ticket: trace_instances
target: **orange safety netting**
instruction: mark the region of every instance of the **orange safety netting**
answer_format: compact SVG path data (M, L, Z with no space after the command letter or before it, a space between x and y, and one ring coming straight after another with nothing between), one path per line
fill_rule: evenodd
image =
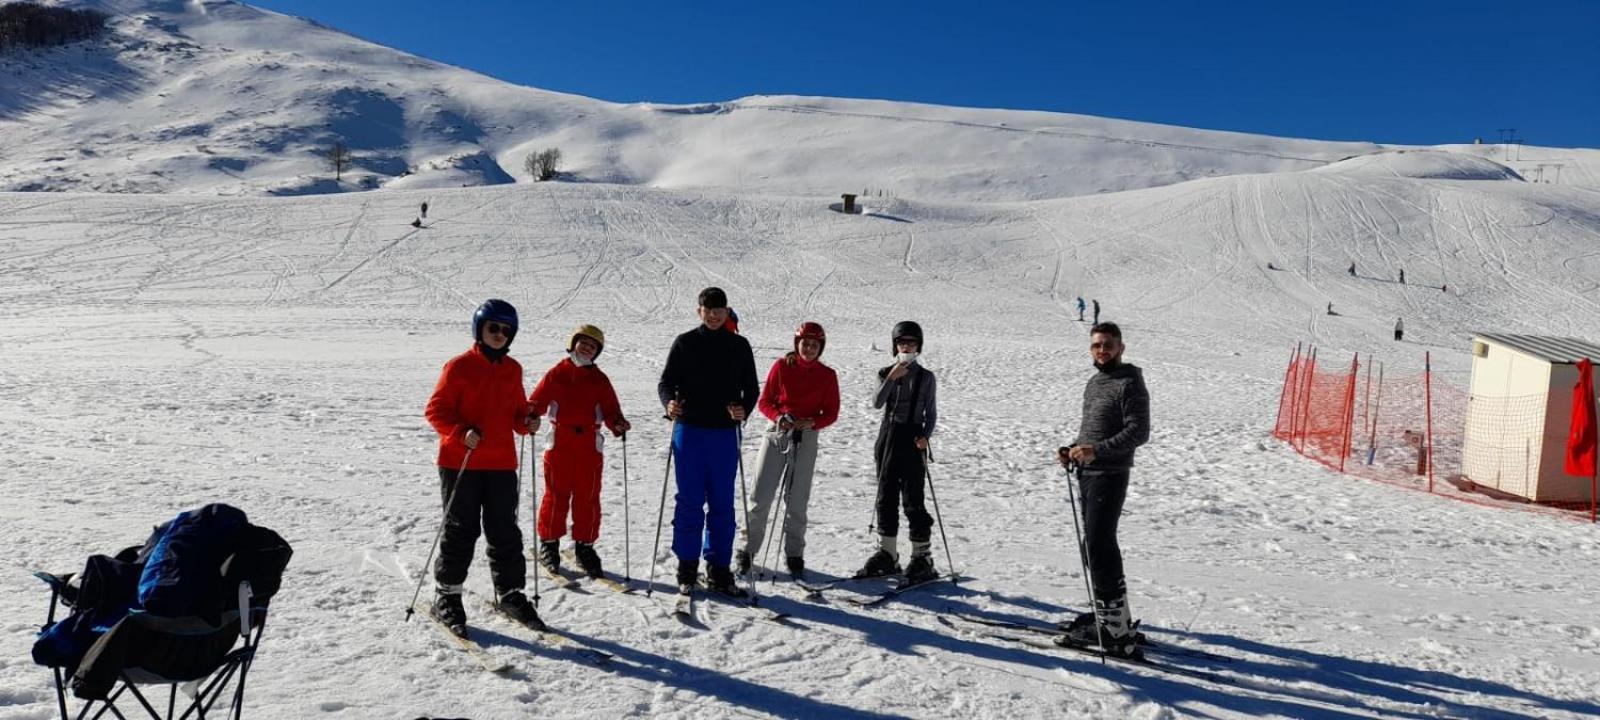
M1299 453L1342 473L1480 504L1521 506L1541 510L1579 510L1592 518L1597 501L1527 503L1537 463L1535 443L1546 419L1544 395L1507 398L1475 397L1434 377L1425 353L1421 373L1399 373L1360 356L1339 362L1319 358L1315 348L1307 352L1296 350L1286 371L1273 435Z

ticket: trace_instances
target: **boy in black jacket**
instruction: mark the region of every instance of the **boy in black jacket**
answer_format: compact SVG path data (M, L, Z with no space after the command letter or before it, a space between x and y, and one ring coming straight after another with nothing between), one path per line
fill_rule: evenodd
M712 589L735 597L745 595L737 586L731 570L736 523L734 508L735 479L740 456L739 428L758 402L759 388L750 343L726 327L729 311L725 292L713 286L700 292L697 311L703 324L676 337L658 384L658 394L668 416L674 420L672 450L677 474L672 546L679 563L677 578L681 594L687 594L696 583L700 556L708 562L707 581Z

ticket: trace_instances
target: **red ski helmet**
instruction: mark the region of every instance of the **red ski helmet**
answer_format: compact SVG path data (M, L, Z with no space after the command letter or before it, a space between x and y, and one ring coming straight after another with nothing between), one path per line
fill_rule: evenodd
M795 333L793 343L794 349L798 354L800 341L803 339L814 339L820 342L824 350L826 343L826 334L824 328L817 322L808 321L801 324ZM819 348L819 357L822 351Z

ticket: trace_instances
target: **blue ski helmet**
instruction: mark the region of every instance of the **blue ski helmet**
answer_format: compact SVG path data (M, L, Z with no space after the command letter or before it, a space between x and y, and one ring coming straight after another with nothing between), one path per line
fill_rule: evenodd
M507 337L507 346L514 339L518 321L517 311L510 303L499 299L488 299L474 313L472 321L472 334L475 341L481 338L483 323L492 321L511 326L513 330Z

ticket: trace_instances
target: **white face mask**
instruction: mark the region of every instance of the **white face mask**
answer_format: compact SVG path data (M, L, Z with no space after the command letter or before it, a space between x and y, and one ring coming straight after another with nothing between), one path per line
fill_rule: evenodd
M896 356L897 362L904 364L909 364L915 361L919 356L919 352L901 352Z
M589 358L585 358L575 351L569 352L569 356L573 363L579 367L586 367L593 364L593 360Z

